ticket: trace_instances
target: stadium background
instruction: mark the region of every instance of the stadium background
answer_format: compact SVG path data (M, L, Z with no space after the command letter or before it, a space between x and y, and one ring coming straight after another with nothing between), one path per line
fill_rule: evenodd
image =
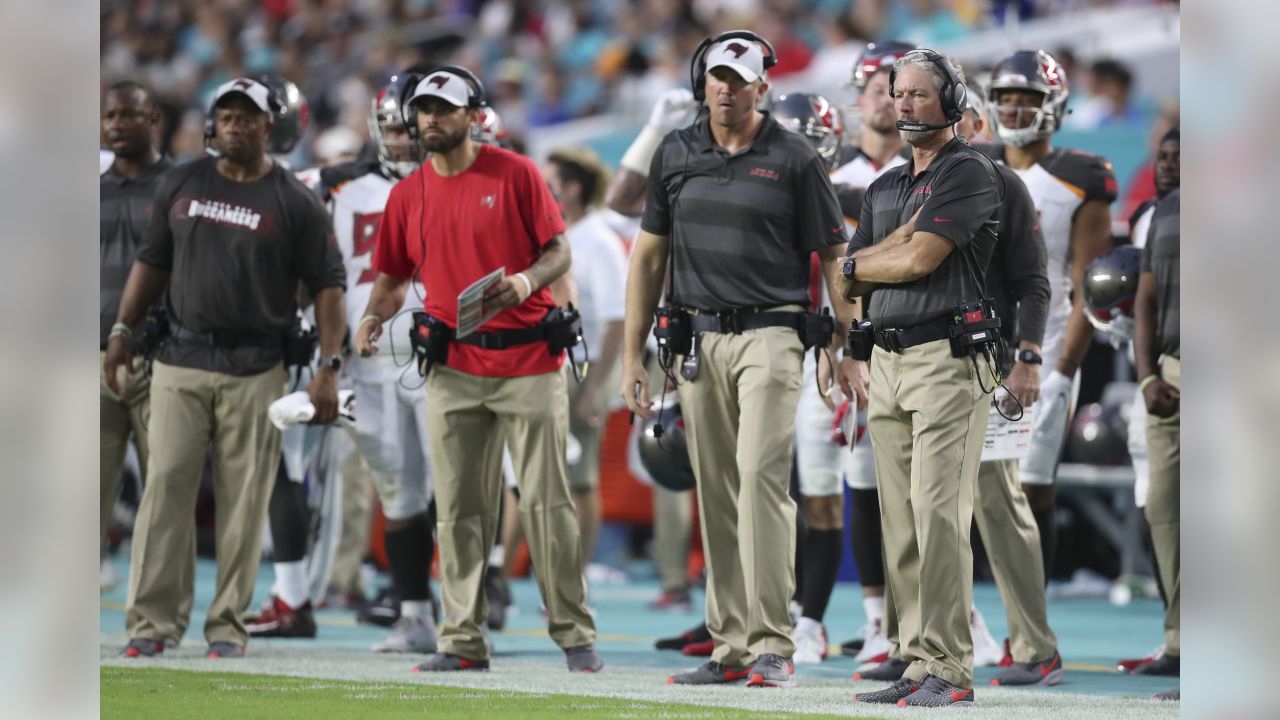
M953 53L978 80L996 59L1019 47L1045 47L1068 66L1073 113L1053 143L1103 154L1113 163L1122 196L1112 207L1116 236L1124 237L1131 209L1154 192L1150 170L1156 140L1178 119L1179 5L1165 0L824 0L761 2L750 0L585 0L570 2L399 0L179 0L105 0L101 5L101 84L135 78L154 88L164 113L162 149L181 162L202 154L204 118L211 91L229 78L275 71L299 84L309 103L309 128L289 161L296 168L333 162L355 153L368 138L366 122L371 95L391 74L411 66L453 61L478 70L517 147L539 160L561 145L590 145L612 168L641 127L654 101L665 89L688 84L688 58L702 37L731 28L750 28L772 39L781 60L770 76L775 95L790 91L819 91L841 106L852 106L853 91L844 86L855 58L869 40L904 39ZM1068 506L1062 512L1079 520L1079 535L1063 543L1066 560L1057 567L1059 595L1108 593L1121 570L1142 571L1145 559L1127 558L1117 542L1098 542L1099 510L1124 526L1134 518L1125 497L1127 459L1112 448L1083 447L1075 437L1069 460L1105 460L1110 470L1075 464L1089 508ZM625 456L626 415L614 414L607 437L602 487L606 523L597 558L646 579L643 543L652 512L647 489L628 474ZM1126 357L1098 340L1086 360L1081 404L1131 397L1122 384L1132 380ZM121 624L108 599L104 600L103 636L119 634ZM848 552L841 579L857 577ZM1065 581L1080 567L1088 569L1074 585ZM1140 595L1150 589L1138 582L1130 587ZM1150 649L1136 644L1127 654Z

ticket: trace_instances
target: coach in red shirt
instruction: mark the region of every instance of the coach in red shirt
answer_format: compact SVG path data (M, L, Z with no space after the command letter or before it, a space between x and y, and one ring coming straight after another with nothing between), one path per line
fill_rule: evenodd
M487 669L489 652L480 631L486 616L483 586L489 551L498 530L502 448L505 439L515 465L520 492L520 510L548 619L549 634L565 652L570 671L596 672L604 666L594 647L595 628L585 604L586 590L579 557L579 530L568 483L565 453L569 422L563 352L552 355L545 340L527 341L529 328L537 328L555 304L548 286L570 268L570 251L559 210L535 163L517 154L470 139L485 102L481 81L463 67L445 66L425 76L406 103L406 125L415 130L431 160L392 189L376 240L372 266L380 272L356 336L360 354L369 356L384 324L401 306L413 275L418 274L426 290L425 312L456 330L459 292L494 270L504 268L504 277L484 293L484 314L499 311L471 335L449 342L447 361L433 365L427 380L430 462L435 481L443 615L438 652L417 668L423 671Z

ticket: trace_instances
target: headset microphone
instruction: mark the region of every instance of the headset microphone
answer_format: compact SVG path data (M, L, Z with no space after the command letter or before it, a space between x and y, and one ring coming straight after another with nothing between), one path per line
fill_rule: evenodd
M942 124L935 124L913 123L900 120L896 122L896 128L901 131L918 132L924 132L944 129L952 127L958 121L953 121Z

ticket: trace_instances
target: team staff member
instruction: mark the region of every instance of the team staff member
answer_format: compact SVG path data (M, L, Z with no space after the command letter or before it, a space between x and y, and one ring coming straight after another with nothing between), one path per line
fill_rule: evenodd
M115 372L132 360L126 337L165 288L173 336L160 350L152 379L149 441L153 452L135 530L126 617L130 641L124 654L133 657L158 653L177 627L182 573L188 572L191 520L201 467L212 442L216 474L218 583L205 626L210 657L242 657L248 636L241 618L251 598L268 504L280 457L280 434L268 420L267 407L284 393L283 339L297 314L296 292L300 280L315 300L322 364L308 388L316 409L314 422L324 423L336 418L338 355L345 329L343 294L345 276L325 210L309 190L265 154L266 143L279 102L263 84L241 77L218 88L211 113L221 158L206 157L171 171L157 192L151 224L130 276L104 359L108 382L116 390Z
M436 653L417 668L423 671L479 670L489 667L489 651L480 630L488 615L482 592L490 550L498 528L503 440L511 451L520 488L520 507L553 640L564 650L570 671L595 672L604 666L594 646L595 626L585 607L586 590L579 555L579 530L568 483L565 456L568 402L562 354L551 355L545 340L505 345L511 334L537 327L555 303L549 285L570 268L570 252L561 215L535 163L514 153L472 140L471 133L485 104L480 80L463 68L448 66L428 74L409 97L406 123L415 128L431 160L392 189L377 235L372 267L379 271L356 343L361 356L372 355L383 324L401 308L411 279L418 271L426 291L425 312L454 329L457 325L457 298L461 290L500 266L508 273L485 293L485 311L499 311L471 336L448 343L448 359L432 368L427 379L429 455L435 485L443 615Z
M1136 299L1134 349L1140 385L1148 414L1147 427L1148 458L1150 477L1145 513L1150 526L1160 577L1168 600L1165 615L1165 647L1163 655L1153 662L1135 670L1135 674L1177 676L1180 672L1180 282L1180 189L1174 189L1160 201L1153 217L1143 256ZM1165 699L1177 699L1176 691Z
M113 152L114 160L100 176L100 347L104 354L128 276L150 219L149 209L159 183L172 164L155 148L155 132L161 118L150 92L137 82L124 81L111 85L104 97L101 120L103 139ZM145 479L148 455L147 436L149 374L138 371L144 366L144 358L135 358L134 375L123 382L123 395L109 389L104 375L100 390L100 496L101 508L100 541L104 550L106 534L128 444L132 440L136 445L140 469Z
M724 683L746 678L750 685L791 686L793 643L788 606L794 588L795 504L788 494L794 431L804 348L794 327L786 327L775 316L796 317L808 304L809 254L819 251L833 296L844 235L843 219L823 161L805 138L785 130L756 107L767 91L765 56L756 37L742 32L719 37L708 50L696 81L704 84L709 112L691 127L668 134L652 159L642 230L635 244L629 274L621 393L633 413L650 418L649 375L643 365L642 352L670 258L672 272L671 305L692 312L700 367L695 378L680 383L679 392L697 485L708 571L707 622L714 646L711 662L668 679L675 684ZM836 304L843 328L850 321L846 302Z
M903 138L912 148L912 161L878 178L868 190L858 228L850 245L853 261L845 297L871 295L866 314L876 328L868 422L876 460L888 581L897 616L902 651L911 663L903 677L886 690L857 695L857 701L926 706L972 704L972 642L968 625L972 598L972 562L969 535L988 404L970 357L953 357L948 336L953 307L984 296L978 273L984 273L995 245L1002 191L1000 179L991 161L959 140L952 129L963 113L964 73L952 59L929 50L916 50L895 61L891 85Z

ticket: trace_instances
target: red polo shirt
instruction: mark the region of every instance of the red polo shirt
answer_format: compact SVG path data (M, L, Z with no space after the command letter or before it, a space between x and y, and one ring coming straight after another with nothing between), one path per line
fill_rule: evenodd
M438 175L430 161L393 187L379 228L371 266L396 278L407 278L417 272L426 290L425 312L457 328L457 296L465 287L501 266L509 276L531 267L550 238L565 231L564 222L548 187L534 162L520 155L494 146L483 145L475 162L465 171L451 178ZM544 341L500 350L490 350L451 342L447 366L465 373L489 377L513 377L556 372L563 364L563 354L551 356ZM518 307L505 310L487 321L478 332L535 327L555 305L549 288L541 288Z

